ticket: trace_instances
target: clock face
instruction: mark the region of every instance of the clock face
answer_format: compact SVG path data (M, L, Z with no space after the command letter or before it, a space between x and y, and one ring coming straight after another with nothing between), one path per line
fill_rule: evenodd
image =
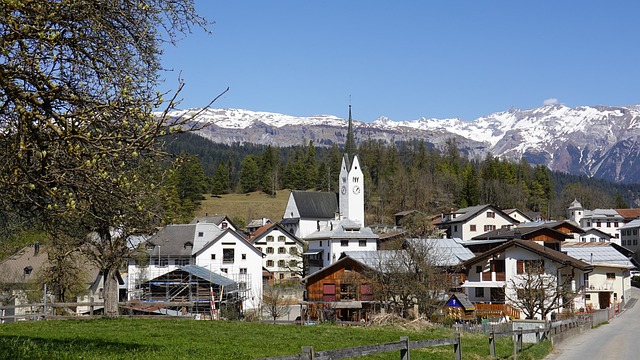
M357 185L356 184L353 188L353 193L355 194L359 194L361 190L359 186Z
M341 191L341 192L343 195L346 194L347 190L346 186L342 186Z

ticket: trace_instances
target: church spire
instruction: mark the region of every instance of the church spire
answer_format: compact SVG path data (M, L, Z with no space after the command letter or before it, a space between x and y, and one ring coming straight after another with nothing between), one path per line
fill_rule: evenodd
M352 117L352 107L350 102L349 106L348 121L348 130L347 137L345 145L345 153L348 157L350 161L352 157L354 154L355 156L356 148L353 132Z

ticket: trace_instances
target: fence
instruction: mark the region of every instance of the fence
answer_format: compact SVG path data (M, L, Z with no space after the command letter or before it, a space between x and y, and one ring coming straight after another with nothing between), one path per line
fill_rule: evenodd
M408 337L403 337L397 342L377 344L364 346L315 352L311 346L307 346L303 347L300 354L289 355L277 357L270 357L261 360L310 360L341 359L387 352L399 351L401 360L410 360L409 350L414 349L441 346L454 345L453 351L456 360L460 360L462 357L460 334L458 331L454 338L447 338L428 340L410 341ZM584 325L590 325L590 322L583 319L575 319L572 321L564 320L543 328L530 329L526 330L520 328L516 330L496 332L492 330L488 335L488 340L490 356L495 359L497 357L495 341L497 338L511 336L513 340L513 359L517 359L517 354L523 351L523 339L525 334L535 334L536 343L545 339L549 339L553 336Z

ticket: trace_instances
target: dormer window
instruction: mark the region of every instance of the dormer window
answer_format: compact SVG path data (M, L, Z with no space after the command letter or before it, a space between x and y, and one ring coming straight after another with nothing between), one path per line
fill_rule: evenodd
M28 266L24 268L24 275L27 276L31 274L33 270L33 267L32 266Z
M153 250L155 247L155 245L150 243L149 242L146 246L146 250Z
M193 244L191 242L187 242L185 243L184 244L184 249L191 248L193 247Z

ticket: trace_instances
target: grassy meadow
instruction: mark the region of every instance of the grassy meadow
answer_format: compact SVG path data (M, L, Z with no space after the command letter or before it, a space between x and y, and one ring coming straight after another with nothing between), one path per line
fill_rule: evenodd
M134 319L112 319L23 322L8 324L0 324L0 358L8 359L257 359L265 357L298 354L303 346L312 346L318 351L397 341L404 335L413 340L453 337L450 330L434 327L419 330L388 326L376 327L345 327L324 324L311 326L279 325L248 322ZM473 334L463 333L462 338L462 359L485 359L489 357L488 338L486 334ZM453 346L411 350L411 359L454 359ZM550 350L549 342L533 346L528 345L523 353L518 353L518 359L542 359ZM513 346L510 338L505 337L497 339L497 356L503 360L512 356ZM360 359L399 359L398 351L382 354L366 356Z
M228 194L217 196L205 195L205 199L197 209L195 216L199 217L207 215L227 215L230 219L241 218L247 223L253 219L258 219L264 217L268 218L275 222L282 219L291 190L279 190L275 197L261 192L255 192L244 194Z

